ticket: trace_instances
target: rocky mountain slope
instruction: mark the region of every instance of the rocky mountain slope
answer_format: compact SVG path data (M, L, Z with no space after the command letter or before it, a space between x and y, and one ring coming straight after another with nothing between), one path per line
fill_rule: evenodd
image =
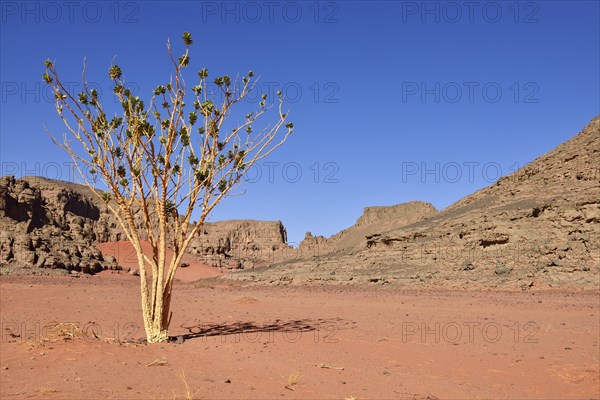
M510 175L438 212L421 211L424 218L406 226L394 228L381 224L376 231L367 231L361 246L341 246L317 257L287 260L272 267L232 274L228 279L277 283L325 282L343 284L359 282L394 284L405 286L470 288L474 287L543 288L562 286L600 289L600 128L600 117L596 117L576 136ZM366 216L358 222L371 220Z

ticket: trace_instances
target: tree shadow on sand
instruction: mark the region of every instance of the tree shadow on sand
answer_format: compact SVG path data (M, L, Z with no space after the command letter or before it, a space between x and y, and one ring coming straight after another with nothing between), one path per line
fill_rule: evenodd
M285 334L286 337L293 341L298 340L302 333L309 332L314 332L315 337L319 337L325 340L332 340L338 331L354 328L356 322L343 320L342 318L332 318L330 319L298 319L285 321L280 319L269 322L260 323L254 322L238 322L222 324L199 324L190 326L180 325L189 332L175 337L186 340L218 336L239 335L248 335L247 338L258 339L263 332L269 334L280 333Z

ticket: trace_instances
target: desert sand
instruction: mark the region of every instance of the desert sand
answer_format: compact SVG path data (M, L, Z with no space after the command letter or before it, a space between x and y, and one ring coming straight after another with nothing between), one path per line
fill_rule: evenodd
M97 248L101 251L104 256L109 255L115 257L120 266L131 271L138 271L139 269L137 258L133 247L129 241L121 241L119 242L106 242L98 244ZM189 282L205 278L223 275L218 270L203 263L192 255L186 254L182 260L182 264L187 264L186 268L178 268L176 272L176 279ZM146 241L142 241L142 247L146 255L152 254L150 244ZM167 251L167 263L171 262L173 254L169 248ZM150 275L152 275L152 271L150 267L147 270Z
M207 279L193 283L177 281L171 334L182 338L169 344L143 345L138 278L121 271L105 271L97 275L51 276L5 276L0 279L2 318L2 348L0 366L0 394L3 399L31 398L64 399L142 399L181 398L242 399L266 398L333 399L457 399L494 398L576 399L600 397L599 362L599 301L598 292L500 292L410 291L381 286L315 287L296 286L260 287L235 286L235 282Z

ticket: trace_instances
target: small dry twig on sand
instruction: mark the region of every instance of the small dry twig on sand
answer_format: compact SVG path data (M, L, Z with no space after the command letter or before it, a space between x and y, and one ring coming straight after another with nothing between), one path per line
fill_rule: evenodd
M164 357L162 357L160 358L155 360L147 365L147 367L156 366L162 366L167 365L167 362Z
M333 366L327 365L323 363L319 363L321 364L315 364L315 366L321 368L326 369L343 370L344 370L344 367L342 366Z

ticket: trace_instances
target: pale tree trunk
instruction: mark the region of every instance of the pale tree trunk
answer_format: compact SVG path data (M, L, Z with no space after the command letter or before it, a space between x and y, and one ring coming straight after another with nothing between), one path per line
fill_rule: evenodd
M170 324L172 291L173 287L174 274L179 265L183 255L182 250L178 254L174 254L173 259L170 265L169 272L166 279L164 279L166 263L166 246L163 248L159 248L159 254L158 273L153 276L152 297L148 290L148 283L144 274L140 273L142 298L142 307L147 343L154 343L168 341L168 329ZM143 255L137 259L140 263L140 271L146 270L142 268L143 259ZM153 303L150 302L150 296L153 300ZM164 252L164 255L159 255Z
M154 295L155 299L155 303L152 309L148 308L148 322L146 331L148 343L154 343L168 340L168 332L171 316L171 305L174 277L183 257L183 250L179 250L173 257L168 270L166 279L158 282L157 286L157 290ZM166 256L162 260L165 262L161 276L163 279L166 265ZM159 271L162 269L159 265Z
M152 308L150 302L150 291L149 291L146 273L146 266L143 252L139 244L134 244L140 270L140 279L141 299L143 320L146 336L148 343L153 343L168 340L168 335L161 335L161 330L155 329L155 322L152 313Z
M147 342L152 343L163 342L168 340L168 320L164 318L163 307L163 283L158 281L157 271L154 271L152 287L152 292L150 292L146 273L146 264L141 246L134 245L140 269L140 282L142 309L143 319ZM158 269L160 270L161 267L159 262Z
M148 306L150 307L143 308L145 330L148 343L153 343L168 341L168 331L169 317L168 312L170 309L170 291L168 297L165 294L165 289L162 282L158 282L156 293L154 294L155 304ZM150 297L147 295L148 289L148 284L146 279L141 279L142 303Z

